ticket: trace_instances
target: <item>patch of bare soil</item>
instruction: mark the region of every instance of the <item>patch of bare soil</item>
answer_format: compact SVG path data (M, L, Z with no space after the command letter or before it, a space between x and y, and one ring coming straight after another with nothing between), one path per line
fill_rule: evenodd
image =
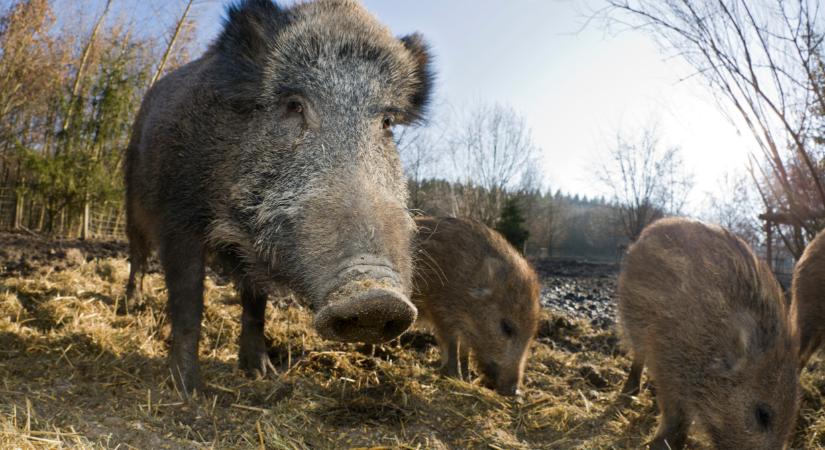
M641 448L656 428L656 412L649 390L626 403L617 396L630 362L623 356L612 328L595 327L582 318L547 310L528 365L524 399L516 400L502 397L476 383L445 379L436 373L438 354L431 335L419 329L404 335L400 342L376 347L322 341L312 329L310 314L285 297L272 300L287 307L268 307L266 332L278 374L264 379L250 380L236 370L240 307L231 285L219 285L207 279L201 358L206 391L191 403L183 402L170 384L166 360L169 332L165 310L166 292L160 273L147 276L143 306L118 314L128 271L123 244L81 244L18 241L16 236L1 236L4 266L23 257L31 267L0 275L0 448L186 448L427 448L560 449ZM819 448L824 442L825 416L820 412L825 381L817 359L803 377L805 397L794 448ZM84 250L84 257L70 263L50 254L73 249ZM692 435L690 448L706 448L700 435Z
M19 233L6 233L0 232L0 277L28 276L38 271L42 273L46 271L58 272L81 265L87 261L102 258L125 258L127 254L127 243L120 241L98 241L64 240L51 239L42 236Z

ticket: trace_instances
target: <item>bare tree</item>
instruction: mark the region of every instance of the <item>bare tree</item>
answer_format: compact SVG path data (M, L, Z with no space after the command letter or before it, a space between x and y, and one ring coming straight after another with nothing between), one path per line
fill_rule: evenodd
M463 121L452 142L451 156L458 180L468 187L464 191L463 205L465 209L462 213L492 226L498 217L508 189L513 190L517 189L525 174L531 167L539 151L532 139L531 132L523 118L511 107L498 104L481 104L472 109Z
M799 0L607 0L611 6L609 18L623 22L628 16L633 25L649 29L663 47L682 56L707 83L725 111L731 112L743 120L760 149L754 174L766 208L780 210L810 237L822 226L825 215L825 191L821 159L812 145L816 139L812 135L825 112L825 91L823 83L823 15L818 1ZM791 250L798 255L802 248Z
M715 191L705 193L705 204L703 208L703 218L711 222L716 223L732 231L754 247L759 246L763 241L762 226L758 217L762 204L749 175L744 172L727 172L719 179Z
M693 183L693 176L685 170L679 147L664 147L661 143L656 124L648 124L633 141L617 133L615 143L607 149L604 159L596 168L596 176L613 197L620 224L627 238L631 241L635 241L646 226L666 214L679 214L684 206Z
M150 86L154 85L158 78L162 75L170 55L182 31L187 23L187 17L194 1L195 0L188 0L174 27L172 34L153 74L148 84Z
M439 164L445 151L445 143L446 125L442 120L425 127L402 127L395 139L405 173L408 179L410 197L408 208L415 210L423 210L426 205L426 195L422 190L425 179L438 176L445 177L449 174L439 173Z

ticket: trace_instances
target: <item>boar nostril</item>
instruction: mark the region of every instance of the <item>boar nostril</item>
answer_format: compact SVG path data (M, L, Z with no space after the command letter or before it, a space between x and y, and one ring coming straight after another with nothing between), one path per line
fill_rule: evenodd
M358 321L358 317L344 317L336 319L332 322L331 327L334 334L339 336L348 334L347 333L351 330L356 327Z
M390 320L385 323L383 328L383 332L385 336L397 336L401 334L408 327L408 323L404 321L400 320Z

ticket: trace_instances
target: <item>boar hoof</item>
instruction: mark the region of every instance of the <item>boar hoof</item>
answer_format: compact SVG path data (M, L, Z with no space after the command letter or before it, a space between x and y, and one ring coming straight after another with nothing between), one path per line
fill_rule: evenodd
M626 383L623 387L621 391L621 395L627 397L631 397L638 396L640 392L640 388L639 385L635 385L631 383Z
M440 373L444 376L452 378L461 379L460 374L457 368L457 367L452 366L448 365L445 365L440 367Z
M170 366L173 382L175 387L179 393L184 399L189 400L197 391L201 390L200 379L197 367L187 366L177 364L173 361Z
M173 339L172 348L170 354L170 370L173 382L176 389L183 398L188 400L195 392L201 389L199 371L199 366L196 352L190 350L197 347L191 343L191 339L181 339L177 342Z
M684 442L681 443L677 442L673 443L668 439L662 438L658 438L651 441L648 448L651 450L675 450L680 449L684 447Z
M242 351L239 354L239 368L248 376L255 379L265 377L269 374L276 374L277 372L270 359L266 351Z

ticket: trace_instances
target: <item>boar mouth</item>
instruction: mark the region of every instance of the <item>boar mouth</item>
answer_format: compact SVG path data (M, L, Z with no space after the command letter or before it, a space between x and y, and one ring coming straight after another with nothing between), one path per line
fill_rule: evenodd
M482 374L482 385L497 392L501 395L508 396L519 396L522 394L519 388L519 382L508 375L502 375L501 366L494 362L479 362L479 368Z
M487 387L491 389L495 389L498 380L499 374L499 368L497 364L493 362L482 362L479 364L483 377L483 384Z

